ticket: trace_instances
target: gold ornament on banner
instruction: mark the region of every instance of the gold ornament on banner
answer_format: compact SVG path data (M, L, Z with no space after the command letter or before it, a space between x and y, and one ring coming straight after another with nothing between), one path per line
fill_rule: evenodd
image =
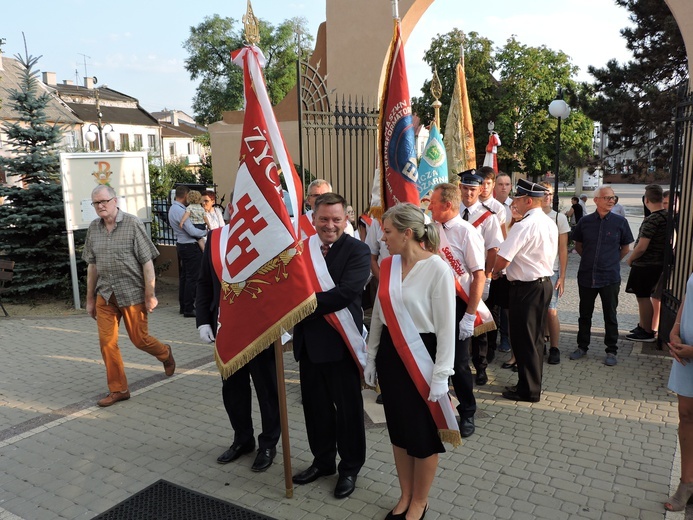
M260 42L259 31L259 21L254 15L250 0L248 0L246 14L242 18L244 26L244 38L247 45L255 45Z

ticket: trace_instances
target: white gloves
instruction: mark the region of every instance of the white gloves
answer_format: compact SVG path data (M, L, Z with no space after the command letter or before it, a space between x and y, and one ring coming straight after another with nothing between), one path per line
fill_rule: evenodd
M374 388L376 387L376 368L375 359L368 359L364 371L364 380L367 385Z
M476 315L474 314L465 313L462 319L459 324L459 340L464 340L472 336L474 332L474 326Z
M490 287L492 279L490 278L486 278L481 300L482 299L484 301L488 299L490 290Z
M428 399L429 401L436 402L448 394L449 388L448 380L447 378L443 381L433 381L430 388L430 393Z
M198 327L199 335L202 342L211 343L215 341L215 338L211 327L209 324L205 324Z

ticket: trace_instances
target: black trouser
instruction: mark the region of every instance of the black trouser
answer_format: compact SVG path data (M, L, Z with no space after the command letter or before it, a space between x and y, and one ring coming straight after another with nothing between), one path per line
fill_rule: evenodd
M234 443L246 445L254 441L254 433L252 417L252 392L249 379L252 378L261 414L262 431L258 437L258 448L263 449L275 447L280 436L281 430L277 389L276 370L276 364L274 354L274 345L262 352L228 378L223 381L222 394L224 405L234 432Z
M541 393L543 362L543 344L545 320L553 289L549 276L530 282L510 282L509 305L510 332L513 350L517 362L518 374L517 394L526 398L539 398Z
M450 377L459 403L457 408L460 419L466 419L474 416L476 409L476 401L473 392L473 378L469 363L470 359L469 350L471 338L460 341L457 334L455 334L455 343L454 374ZM460 322L466 311L467 305L461 298L456 297L456 323Z
M489 346L486 332L477 336L471 337L472 362L477 372L486 369L488 364L487 358Z
M313 465L324 472L334 472L337 452L341 458L338 469L341 476L356 476L365 462L366 446L363 403L359 370L351 356L345 356L341 361L320 363L314 363L308 359L307 351L304 349L299 365L301 391L308 442L314 458Z
M590 342L592 318L597 294L601 299L605 328L604 342L606 346L606 352L616 354L617 352L617 343L619 334L618 330L617 313L618 299L620 288L620 282L618 283L598 288L591 288L578 284L579 292L579 327L577 339L578 347L587 352Z
M179 260L179 268L182 264L183 275L178 278L183 287L182 292L182 302L179 302L182 308L183 313L188 314L195 314L194 305L196 293L196 289L202 258L202 252L197 242L187 244L176 243L176 248ZM179 298L181 294L179 286Z

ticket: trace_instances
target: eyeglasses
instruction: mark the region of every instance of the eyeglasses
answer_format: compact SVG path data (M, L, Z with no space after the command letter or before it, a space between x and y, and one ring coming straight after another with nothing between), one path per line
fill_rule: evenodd
M614 196L601 196L603 197L598 197L606 201L615 201L616 199L616 197Z
M95 201L91 202L91 205L95 207L98 206L104 206L111 201L116 197L112 197L112 198L104 200Z

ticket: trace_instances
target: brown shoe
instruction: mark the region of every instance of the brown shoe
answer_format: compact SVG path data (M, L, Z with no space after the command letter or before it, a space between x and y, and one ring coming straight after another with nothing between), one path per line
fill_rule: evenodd
M167 345L169 351L169 355L167 359L163 363L164 368L166 376L171 376L175 373L176 364L172 354L172 350L170 345Z
M112 405L120 401L128 400L130 397L130 393L128 389L123 392L113 392L109 393L106 397L98 401L97 405L101 407L107 407Z

